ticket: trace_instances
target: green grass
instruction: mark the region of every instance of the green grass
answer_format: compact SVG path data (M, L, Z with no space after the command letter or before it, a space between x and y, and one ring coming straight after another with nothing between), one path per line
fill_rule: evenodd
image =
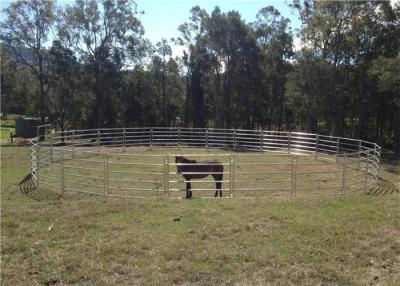
M6 120L1 120L0 123L0 140L5 141L10 141L10 133L11 131L14 135L15 133L15 119L8 119Z
M400 285L400 239L399 194L373 195L356 194L342 197L269 197L264 199L234 200L168 200L162 199L144 200L91 197L73 197L66 199L38 201L19 193L17 184L29 171L29 149L25 147L2 147L1 190L1 285L8 285L160 285L289 285L364 285L369 284ZM381 167L381 175L398 185L400 168L398 161L390 161Z

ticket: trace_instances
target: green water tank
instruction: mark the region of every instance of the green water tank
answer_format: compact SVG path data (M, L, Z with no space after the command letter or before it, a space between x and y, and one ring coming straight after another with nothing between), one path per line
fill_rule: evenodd
M15 121L15 133L16 131L15 137L32 138L37 136L37 127L40 123L40 119L39 118L31 117L17 117Z

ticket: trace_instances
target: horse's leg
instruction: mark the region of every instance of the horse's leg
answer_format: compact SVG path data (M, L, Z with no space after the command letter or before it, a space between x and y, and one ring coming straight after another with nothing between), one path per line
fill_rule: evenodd
M186 197L184 198L189 199L189 195L190 183L189 183L187 178L185 178L185 181L187 181L186 184Z
M219 196L222 197L222 190L221 192L222 184L222 180L221 175L217 174L219 175L213 175L214 179L216 183L216 187L215 196L216 197L218 196L218 192L219 192Z
M191 200L192 196L191 185L191 182L188 183L189 187L189 197Z
M187 183L186 181L186 199L191 199L192 197L192 191L190 190L191 188L191 183L189 179L186 179Z
M219 172L221 173L216 176L217 179L215 180L219 182L216 182L216 189L219 190L219 196L222 197L222 189L223 173L223 165L221 165L220 168Z
M218 181L216 185L217 185L217 189L219 190L219 196L222 197L222 189L221 191L222 187L222 175L219 179L219 183Z
M220 182L216 182L216 190L217 188L215 195L216 198L219 190L219 196L222 197L222 193L221 188L222 183Z

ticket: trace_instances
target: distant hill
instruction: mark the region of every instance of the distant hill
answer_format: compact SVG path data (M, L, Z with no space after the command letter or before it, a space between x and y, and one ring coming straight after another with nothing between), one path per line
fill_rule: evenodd
M6 51L10 58L16 61L17 61L18 56L17 53L19 53L23 58L29 62L34 63L37 61L36 57L31 49L23 48L16 48L17 51L16 51L12 48L6 45L2 44L1 47L3 49Z

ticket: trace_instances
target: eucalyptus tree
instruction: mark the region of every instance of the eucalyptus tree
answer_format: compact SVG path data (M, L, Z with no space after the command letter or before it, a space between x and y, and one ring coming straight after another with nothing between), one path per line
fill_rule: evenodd
M32 104L37 96L32 88L35 84L32 74L14 60L14 59L10 57L9 51L4 47L0 47L0 56L1 60L0 62L1 68L0 66L1 100L1 105L2 119L7 117L7 113L22 114L34 114L35 108L33 108Z
M161 95L160 93L162 105L161 106L162 111L161 114L162 121L162 125L166 126L167 115L168 117L167 110L167 104L168 100L166 92L167 78L167 70L166 68L167 58L170 58L172 54L172 51L170 46L165 38L164 37L161 41L156 44L156 52L159 56L161 60L160 78L161 88Z
M357 3L333 1L329 2L305 1L302 7L299 1L295 1L295 5L300 11L300 15L303 15L304 24L301 31L301 35L305 43L312 48L316 56L322 58L331 66L332 70L330 84L320 96L324 97L328 107L324 117L328 131L335 134L341 134L344 130L344 121L339 119L343 119L347 107L343 105L349 101L344 97L348 91L344 82L343 71L345 67L350 68L351 56L350 35L353 17L358 14Z
M272 6L268 6L261 9L256 16L256 20L252 25L256 35L258 44L262 53L261 68L263 75L262 87L264 95L263 103L268 105L264 107L270 130L275 126L279 131L282 127L284 113L285 89L286 78L291 66L290 61L293 55L292 44L293 46L293 36L289 26L290 20L285 18Z
M167 115L166 121L169 126L181 126L184 113L185 88L185 84L181 74L180 66L177 60L173 58L170 58L166 65L167 75L167 80L168 84L166 88L166 93L168 94L167 109L166 113Z
M312 57L304 58L304 51L289 78L288 88L288 96L298 96L302 86L308 90L303 96L302 106L292 104L291 110L300 109L315 113L307 117L317 121L325 132L332 134L353 136L373 140L383 144L398 144L399 133L397 111L398 93L388 79L397 72L390 63L395 63L400 50L400 4L393 5L386 1L355 1L343 2L335 1L327 2L304 0L294 0L292 6L298 10L303 24L300 34L307 48L313 53ZM325 78L322 86L317 80L310 81L308 75L301 71L308 69L310 74L314 74L312 66L320 69L318 78ZM317 98L320 105L320 109L307 109L310 98ZM316 94L311 97L311 90ZM321 60L327 64L322 65Z
M186 57L190 82L190 101L196 111L194 121L194 125L201 127L212 118L216 127L236 127L254 125L259 90L257 86L259 61L260 57L254 34L250 26L244 22L239 13L235 11L224 13L217 7L210 14L198 7L194 7L191 11L190 21L180 26L184 43L188 46L189 53Z
M87 84L93 96L93 111L89 116L88 124L93 127L112 126L116 124L116 116L118 112L117 102L120 96L121 76L121 71L129 67L132 63L129 56L137 57L141 47L144 30L137 16L136 2L128 0L76 0L73 5L66 5L58 22L58 34L61 41L80 55L80 59L85 66Z
M191 10L190 22L187 22L179 26L178 30L180 31L182 36L177 39L177 42L188 47L188 53L184 52L183 61L186 67L186 98L185 125L192 125L195 127L206 127L205 93L204 89L207 85L205 81L205 76L207 72L207 52L205 34L205 24L206 20L209 16L207 12L198 6L194 6Z
M1 74L0 72L1 94L1 105L2 119L7 119L7 115L11 110L14 104L15 94L15 85L17 73L17 68L16 64L10 57L6 51L5 47L0 46L0 57L1 59L0 64L0 68Z
M4 16L4 20L0 22L0 38L11 57L31 71L37 82L37 109L42 123L46 122L46 103L49 86L49 69L48 52L46 49L46 42L48 41L55 19L54 13L55 7L55 1L27 0L17 0L3 10Z
M81 75L81 69L73 52L69 49L63 46L60 41L54 40L49 52L51 56L50 61L51 78L50 76L51 87L50 100L49 116L51 121L58 125L63 132L68 121L73 126L79 126L79 120L82 116L82 108L81 95L78 91L80 83L78 82Z
M248 128L252 128L261 123L259 117L260 113L259 106L260 108L261 90L260 86L261 78L261 72L260 68L261 54L256 42L256 36L250 25L243 20L238 12L230 11L226 15L228 39L224 46L228 60L226 67L224 85L224 96L227 100L225 106L228 106L225 122L225 127L234 127L238 128L243 127Z
M383 1L376 3L371 3L369 9L363 13L363 17L357 17L354 22L354 33L353 38L356 44L355 49L357 57L357 64L358 86L360 86L360 93L359 98L361 103L360 116L360 136L367 137L377 141L381 144L388 143L391 145L399 145L398 134L399 130L396 126L399 121L395 98L399 98L398 92L395 87L386 81L387 88L383 88L382 83L383 78L397 70L392 68L390 63L396 64L399 61L396 60L400 52L400 4L391 5L389 2ZM383 70L380 71L376 68L380 66Z
M299 129L303 131L314 133L322 133L326 130L320 130L319 123L324 121L328 106L325 98L323 95L327 93L332 79L332 68L328 63L314 54L312 50L308 49L303 49L301 53L296 57L296 61L293 64L293 69L287 75L285 101L286 109L288 112L286 120L289 128L294 130Z
M385 112L385 125L380 126L380 132L383 132L388 129L388 140L383 140L385 135L386 134L379 134L382 143L389 140L393 142L393 148L398 158L400 159L400 90L400 51L396 57L388 57L388 58L381 56L373 61L371 68L369 70L369 74L377 78L378 89L385 97L385 106L381 107Z

